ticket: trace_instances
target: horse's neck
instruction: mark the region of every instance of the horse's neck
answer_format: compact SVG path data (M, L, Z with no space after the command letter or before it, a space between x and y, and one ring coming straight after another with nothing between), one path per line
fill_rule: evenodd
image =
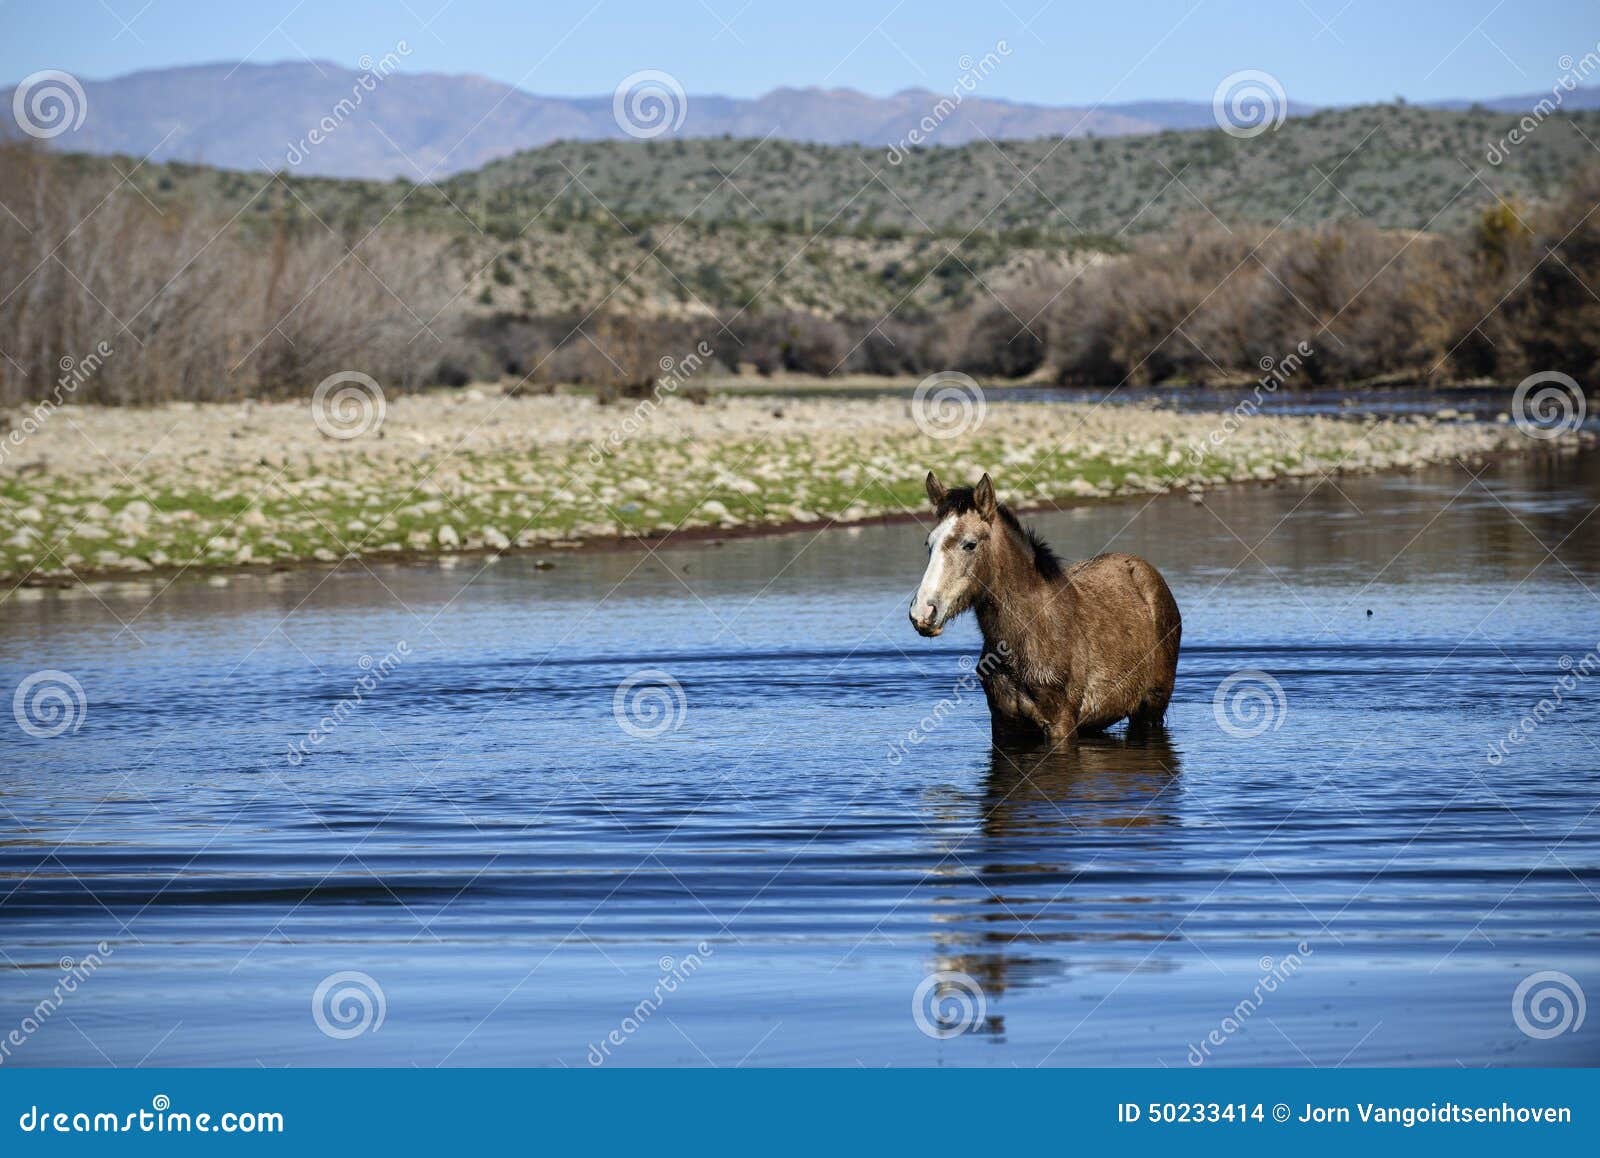
M1008 536L1010 547L996 582L975 608L986 653L999 653L1021 672L1039 677L1051 665L1048 658L1059 650L1053 644L1063 622L1070 621L1074 594L1071 581L1065 577L1048 579L1037 572L1031 545L1013 535Z

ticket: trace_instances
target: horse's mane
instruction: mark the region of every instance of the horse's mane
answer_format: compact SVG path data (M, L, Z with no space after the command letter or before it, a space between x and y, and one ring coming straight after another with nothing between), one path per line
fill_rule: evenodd
M997 505L1000 520L1019 534L1031 549L1036 570L1043 578L1056 579L1062 574L1063 565L1058 555L1034 530L1023 526L1013 512L1005 505ZM936 518L941 521L948 516L977 510L973 488L963 486L948 488L936 509Z

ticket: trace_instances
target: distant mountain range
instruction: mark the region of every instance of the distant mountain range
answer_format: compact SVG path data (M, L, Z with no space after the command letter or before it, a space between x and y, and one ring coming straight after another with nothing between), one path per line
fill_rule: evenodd
M562 140L598 140L628 137L613 110L613 95L574 98L541 96L478 76L394 72L380 80L330 63L297 62L272 64L224 63L145 71L103 81L81 81L87 107L81 126L50 139L51 146L81 152L116 153L248 170L292 169L303 174L345 177L439 179L517 152ZM903 142L926 117L937 123L927 143L952 146L988 138L1018 140L1058 136L1116 136L1217 127L1210 101L1148 101L1075 107L1028 104L983 97L979 89L956 105L947 94L914 89L879 98L850 89L780 88L756 99L690 95L665 107L645 105L645 114L667 115L674 137L776 137L799 142L888 146ZM1484 100L1439 102L1436 107L1465 108L1474 103L1501 112L1527 112L1549 93ZM1563 109L1600 109L1600 86L1564 94ZM11 87L0 92L4 131L14 135ZM1285 115L1302 117L1318 107L1290 101Z

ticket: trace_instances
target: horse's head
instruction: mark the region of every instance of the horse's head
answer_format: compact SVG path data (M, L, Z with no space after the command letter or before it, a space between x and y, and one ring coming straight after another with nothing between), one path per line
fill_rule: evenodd
M929 561L910 608L910 619L917 632L927 637L938 636L950 619L969 608L987 583L993 545L1002 528L998 524L999 512L993 483L986 472L975 487L946 488L931 471L925 481L927 493L934 508L937 522L927 539Z

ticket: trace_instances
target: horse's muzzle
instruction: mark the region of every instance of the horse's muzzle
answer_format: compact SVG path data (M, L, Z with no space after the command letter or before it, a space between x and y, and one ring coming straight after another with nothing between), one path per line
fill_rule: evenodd
M936 637L942 633L943 627L933 618L919 620L913 613L910 617L912 625L919 634L925 637Z

